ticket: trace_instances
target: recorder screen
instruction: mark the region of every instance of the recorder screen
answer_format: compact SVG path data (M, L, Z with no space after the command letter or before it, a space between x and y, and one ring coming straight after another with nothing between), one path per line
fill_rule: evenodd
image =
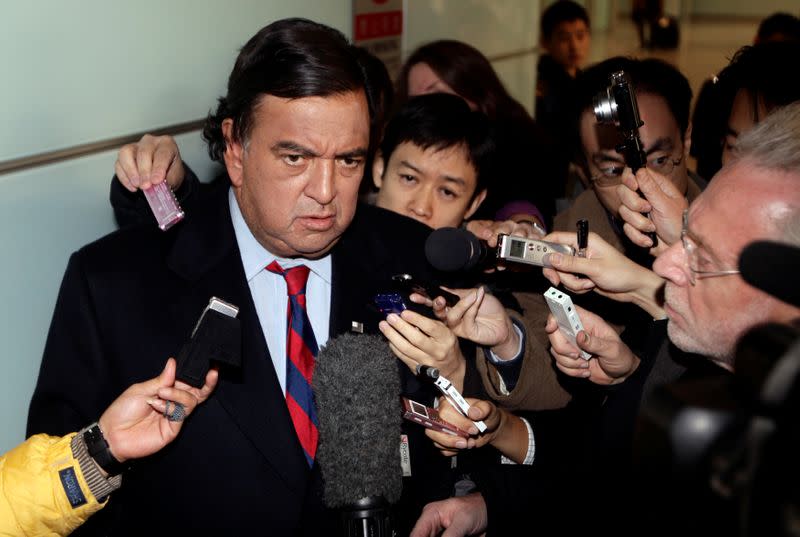
M524 257L525 247L525 242L517 240L511 240L510 253L511 256L520 258Z

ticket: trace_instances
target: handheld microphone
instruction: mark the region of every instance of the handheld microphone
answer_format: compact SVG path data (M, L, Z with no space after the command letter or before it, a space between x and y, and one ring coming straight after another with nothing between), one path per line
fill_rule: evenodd
M498 234L496 248L489 247L487 243L466 230L458 228L441 228L432 232L426 241L425 250L427 259L432 266L441 271L447 272L469 270L478 267L490 268L506 262L522 265L545 266L546 255L550 253L560 253L566 255L575 255L575 251L571 246L542 240L504 234Z
M473 233L461 228L446 227L435 230L431 233L426 241L425 248L426 257L432 266L441 271L449 272L473 269L480 264L496 260L496 249L489 247L487 243L479 239Z
M747 245L740 254L739 267L743 279L748 283L782 301L800 308L800 287L795 280L800 272L800 248L777 242L769 241L756 241Z
M382 336L345 333L331 340L319 353L313 379L319 426L317 457L323 480L323 501L327 507L339 510L341 516L340 535L350 537L392 537L391 505L399 500L402 490L402 480L399 443L401 435L401 414L399 405L401 388L396 360Z

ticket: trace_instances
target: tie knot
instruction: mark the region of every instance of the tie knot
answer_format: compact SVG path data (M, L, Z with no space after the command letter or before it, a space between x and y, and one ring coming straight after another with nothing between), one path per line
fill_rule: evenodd
M300 265L284 270L276 261L272 261L266 268L271 272L282 275L287 283L287 294L293 296L305 293L306 286L310 270L306 265Z

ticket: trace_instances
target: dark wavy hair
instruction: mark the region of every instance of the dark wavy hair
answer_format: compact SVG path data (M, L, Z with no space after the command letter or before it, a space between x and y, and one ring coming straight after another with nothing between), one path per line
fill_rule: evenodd
M412 53L404 63L396 85L396 100L398 106L402 106L408 99L408 78L411 67L424 62L459 96L475 104L477 108L491 119L530 119L529 114L507 91L489 61L480 51L465 43L453 40L439 40L421 46Z
M227 95L219 98L216 112L209 113L203 131L203 136L207 143L210 157L214 160L222 160L226 147L221 127L223 121L230 117L234 123L233 136L235 141L246 142L252 126L254 111L262 96L269 95L284 98L322 97L364 90L369 104L371 118L374 113L376 102L364 68L355 49L338 30L306 19L292 18L277 21L263 28L250 39L240 51L228 81Z
M745 90L751 101L754 123L758 123L764 117L759 117L759 105L763 104L767 114L774 109L800 100L800 71L791 67L800 55L800 42L787 41L771 42L767 41L753 46L744 46L737 51L729 63L713 81L705 84L697 101L694 110L691 154L697 159L698 171L704 178L709 179L722 167L721 159L724 140L728 132L728 122L736 95L741 90Z
M380 147L382 157L386 165L399 144L410 142L424 150L431 148L442 150L463 145L469 161L476 171L477 183L474 195L480 193L486 186L492 176L496 147L492 128L488 119L483 113L471 110L463 99L457 96L443 93L436 93L411 97L387 123Z

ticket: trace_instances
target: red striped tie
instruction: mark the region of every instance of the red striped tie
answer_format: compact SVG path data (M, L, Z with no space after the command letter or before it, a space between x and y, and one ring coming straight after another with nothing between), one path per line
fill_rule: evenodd
M283 276L287 285L288 300L287 309L286 366L286 402L298 437L309 465L313 466L318 438L317 419L311 383L318 348L311 324L306 312L306 285L310 269L302 264L284 271L277 262L273 261L266 267L269 271Z

